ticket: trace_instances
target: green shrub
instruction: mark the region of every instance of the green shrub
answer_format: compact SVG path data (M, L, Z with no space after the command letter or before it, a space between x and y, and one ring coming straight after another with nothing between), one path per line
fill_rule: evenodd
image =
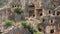
M19 7L15 7L13 8L12 8L14 12L17 12L15 13L19 14L23 13L22 9Z
M36 31L31 24L28 24L28 23L24 21L20 24L23 24L21 25L25 27L24 28L28 29L29 33L30 31L31 33L32 34L35 32L36 32Z
M30 23L29 25L26 21L22 21L21 25L25 27L24 28L28 29L29 32L31 32L31 34L42 34L42 32L40 32L39 33L38 28L34 28Z
M24 28L28 28L29 25L28 25L26 21L20 21L23 23L21 23L23 27L24 25Z
M7 26L8 26L12 25L12 21L10 20L6 20L4 25Z

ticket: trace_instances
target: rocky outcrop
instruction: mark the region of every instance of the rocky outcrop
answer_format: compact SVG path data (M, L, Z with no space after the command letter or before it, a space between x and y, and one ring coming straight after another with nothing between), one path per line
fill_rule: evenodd
M22 25L16 25L18 26L13 26L9 27L6 31L5 29L5 33L4 31L3 34L30 34L30 32L26 29L21 26Z

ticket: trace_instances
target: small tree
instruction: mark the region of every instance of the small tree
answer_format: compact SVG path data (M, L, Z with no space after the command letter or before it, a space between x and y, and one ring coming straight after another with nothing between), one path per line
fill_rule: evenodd
M20 14L24 11L20 8L22 7L15 7L13 8L12 8L14 12L18 13L16 14Z

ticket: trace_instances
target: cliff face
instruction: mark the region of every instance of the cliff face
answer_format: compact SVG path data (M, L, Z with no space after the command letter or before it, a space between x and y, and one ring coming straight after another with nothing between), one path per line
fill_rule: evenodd
M0 7L2 7L7 4L8 0L0 0Z
M31 16L34 16L34 13L36 17L39 17L38 19L42 17L40 17L42 15L44 14L44 16L43 17L46 19L41 19L41 21L44 21L42 22L44 26L45 25L48 26L48 27L46 27L46 32L48 32L49 33L48 30L50 30L49 27L53 26L53 29L54 29L54 26L50 24L50 22L48 20L50 20L51 21L49 17L50 15L51 19L53 18L51 16L53 15L53 12L52 12L54 10L50 11L50 9L54 9L60 5L60 0L35 0L36 4L34 3L34 0L12 0L12 3L11 6L13 6L16 7L18 5L20 6L21 5L22 8L24 10L24 17L27 15L29 16L29 13ZM17 34L18 33L18 34L28 34L31 33L28 30L21 27L18 27L18 26L13 26L13 29L9 30L6 34ZM9 15L8 14L7 12L9 12L8 10L6 10L6 8L3 10L3 12L2 11L0 12L1 15L0 16L2 17L0 17L0 22L3 23L1 21L4 21L5 18L6 16L6 19L8 18ZM14 18L14 15L16 15L16 17L15 16L16 20L19 20L20 19L20 16L18 14L13 14L13 16L12 17ZM56 20L56 24L58 22L59 25L60 18L59 17L57 17L55 19ZM60 12L60 8L57 9L57 8L54 14L56 13L56 16L57 16L57 13L59 13L58 15L60 15L60 13L57 11L59 9ZM7 0L5 0L3 1L3 0L0 0L0 3L2 4L1 2L7 2ZM32 7L28 7L28 5L32 5L30 3L32 3L33 6ZM42 7L41 9L39 7L40 5L43 5L41 6ZM35 10L35 8L39 8L39 9L37 9ZM33 11L37 11L35 13ZM51 26L49 26L49 23ZM43 7L44 9L42 9ZM30 10L29 12L28 10ZM55 15L53 17L55 17ZM44 16L46 16L45 18ZM12 28L11 26L10 28ZM42 27L45 28L45 27ZM17 2L15 3L15 2ZM48 9L48 8L50 8ZM42 13L44 13L42 14ZM37 1L37 2L36 2ZM14 4L13 3L14 3ZM13 5L12 5L13 4ZM20 5L19 4L20 4ZM47 8L47 9L46 8ZM33 10L32 10L33 9ZM31 11L32 10L32 11ZM7 12L6 11L7 11ZM6 12L6 13L5 12ZM50 12L51 12L51 13ZM50 13L50 14L49 13ZM46 14L46 15L45 15ZM52 14L52 15L51 15ZM48 18L48 19L47 18ZM48 24L48 25L47 24ZM44 30L45 30L45 29ZM48 30L47 29L48 29Z
M41 0L38 2L42 1L43 5L43 8L49 8L53 9L58 6L60 5L60 0Z

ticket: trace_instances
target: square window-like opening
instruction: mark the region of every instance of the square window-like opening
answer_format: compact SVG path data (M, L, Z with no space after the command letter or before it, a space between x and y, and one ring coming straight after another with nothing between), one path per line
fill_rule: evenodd
M34 10L30 11L29 12L29 17L34 16L32 17L36 16L34 14Z

